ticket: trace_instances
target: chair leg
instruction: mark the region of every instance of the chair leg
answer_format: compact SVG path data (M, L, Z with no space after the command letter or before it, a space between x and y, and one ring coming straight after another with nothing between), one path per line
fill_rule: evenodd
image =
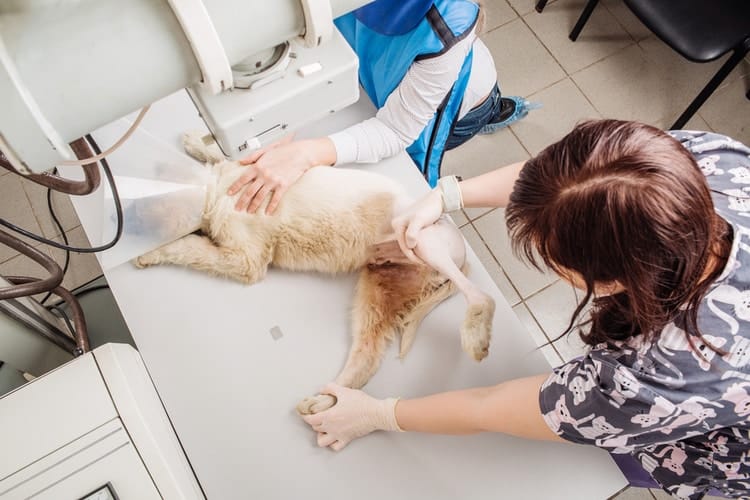
M538 0L536 3L535 10L540 13L542 12L546 5L548 0Z
M588 1L577 22L572 31L570 33L568 38L572 41L576 41L581 31L591 15L599 0L588 0Z
M712 94L729 74L743 59L750 49L750 39L748 39L743 46L736 48L728 60L722 66L714 76L671 127L671 130L677 130L682 129L685 125ZM750 90L747 97L750 98Z

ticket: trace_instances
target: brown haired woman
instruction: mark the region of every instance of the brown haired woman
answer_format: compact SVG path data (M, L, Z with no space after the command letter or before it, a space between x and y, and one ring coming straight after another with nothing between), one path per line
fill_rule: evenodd
M378 429L454 434L494 431L535 439L569 441L597 446L630 460L676 498L698 499L713 489L731 497L746 497L750 491L750 256L750 149L734 140L712 133L679 131L667 133L644 124L612 120L586 122L527 162L511 165L462 182L444 178L434 190L393 223L403 250L410 258L417 233L446 212L462 207L507 207L506 218L515 251L539 268L543 263L586 294L574 313L568 331L577 328L588 347L586 354L555 369L552 373L504 382L496 386L442 393L416 399L377 400L362 392L331 385L324 390L339 399L335 407L304 419L318 434L318 444L338 450L356 438ZM587 301L591 303L590 317L585 323L578 320Z

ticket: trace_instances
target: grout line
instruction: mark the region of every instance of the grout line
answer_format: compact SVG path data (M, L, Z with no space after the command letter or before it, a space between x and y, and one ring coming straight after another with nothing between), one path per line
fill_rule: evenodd
M505 271L504 267L499 261L492 250L483 237L480 231L474 226L473 221L469 221L468 225L470 225L486 248L497 265L499 266L500 270L507 280L511 287L516 293L519 298L519 301L516 305L519 303L523 303L523 297L515 285L511 280ZM506 297L506 301L510 302Z

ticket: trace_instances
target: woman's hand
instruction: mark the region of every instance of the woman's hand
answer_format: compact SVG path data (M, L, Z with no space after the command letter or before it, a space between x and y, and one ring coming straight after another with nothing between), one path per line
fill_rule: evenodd
M324 388L320 393L332 395L337 399L336 404L328 410L312 415L305 415L301 417L318 433L318 446L323 447L329 447L336 451L343 449L349 442L377 430L395 431L400 429L396 421L395 412L395 407L398 400L391 398L383 400L376 399L361 391L347 388L331 383Z
M281 199L288 189L310 168L317 165L331 165L335 160L335 149L333 153L333 161L327 160L330 155L330 151L325 150L327 138L310 140L292 141L291 135L282 140L254 152L239 163L247 166L247 170L228 188L228 194L233 195L244 189L243 193L239 197L235 205L236 210L254 213L260 206L267 196L272 195L265 211L269 215L275 211Z
M441 216L443 212L443 203L439 190L434 189L420 200L412 205L403 213L393 218L392 223L392 227L395 233L399 245L403 253L412 261L417 263L421 263L421 261L414 252L417 242L419 233L422 229L435 223Z

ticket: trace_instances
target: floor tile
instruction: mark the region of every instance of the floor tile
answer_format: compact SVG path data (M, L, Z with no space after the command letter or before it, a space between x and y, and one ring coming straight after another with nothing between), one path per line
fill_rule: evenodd
M69 266L62 283L63 287L70 290L88 282L102 274L97 260L94 254L71 252ZM13 275L46 278L50 274L41 266L28 257L20 254L0 265L0 275ZM71 230L66 232L71 247L90 248L89 244L81 225ZM65 251L47 245L39 244L35 248L53 259L62 269L65 259ZM45 294L33 296L39 301ZM61 238L55 236L54 240L62 243Z
M496 209L472 222L474 226L496 259L500 264L513 285L523 299L528 297L558 280L557 275L551 271L542 273L531 267L513 255L505 221L505 209Z
M613 496L610 500L654 500L654 497L651 493L649 489L643 488L639 488L629 487L617 495Z
M532 111L526 119L522 120L511 126L512 130L531 155L535 155L550 144L559 140L574 128L577 123L586 119L600 118L601 117L569 77L548 88L529 97L529 100L543 103L543 108Z
M469 223L469 220L463 210L459 210L449 214L454 223L460 228Z
M468 243L499 289L506 300L511 306L519 303L521 299L501 267L488 248L476 230L472 225L466 225L460 229Z
M706 82L716 68L715 64L700 64L688 62L656 39L651 38L631 46L571 76L574 81L603 117L642 121L661 127L669 127L701 88L701 81Z
M557 280L556 282L525 300L526 305L549 339L554 340L554 347L565 361L575 358L584 352L584 345L575 331L555 341L566 329L579 300L579 296L574 288L565 281Z
M576 42L571 41L568 37L586 2L565 0L556 2L547 6L542 14L532 12L524 16L524 20L568 74L574 73L635 42L606 7L599 6L595 9Z
M462 145L445 153L441 170L442 175L459 175L465 178L474 177L500 167L528 159L529 155L517 138L509 129L503 129L491 135L477 135ZM477 209L471 208L464 211L471 220L489 211L489 208Z
M516 12L520 15L524 15L530 12L535 11L536 0L508 0L509 3ZM556 0L550 0L547 5L550 5Z
M27 197L22 186L22 180L17 174L9 174L0 177L0 217L15 225L20 227L34 234L40 235L42 233L33 211L32 206ZM0 262L5 262L17 255L17 251L9 247L0 244ZM3 230L15 236L34 247L37 243L23 236L19 236L15 233L3 228Z
M496 66L502 93L506 95L516 95L527 96L539 91L560 80L566 76L564 71L539 41L536 36L521 19L517 19L491 32L484 34L482 38L492 53Z
M47 200L47 188L31 181L25 181L21 184L31 203L32 209L44 236L49 238L58 235L60 231L55 224L49 210ZM81 224L68 195L64 193L53 191L51 197L53 209L65 232Z
M743 79L736 79L728 85L717 90L707 102L699 109L698 113L714 131L728 135L745 144L750 144L750 101L745 96L748 87Z
M673 497L663 490L659 489L651 489L650 491L656 500L671 500L675 497ZM705 496L702 500L726 500L726 497L709 496Z
M623 28L634 40L639 41L649 37L652 33L632 12L621 0L604 0L602 3L618 21Z
M514 312L522 324L527 330L535 342L542 352L551 367L556 367L563 364L563 360L557 351L548 342L547 338L528 309L525 304L518 304L512 308Z
M517 18L518 15L506 0L484 0L482 6L485 12L485 24L482 32L487 33Z

